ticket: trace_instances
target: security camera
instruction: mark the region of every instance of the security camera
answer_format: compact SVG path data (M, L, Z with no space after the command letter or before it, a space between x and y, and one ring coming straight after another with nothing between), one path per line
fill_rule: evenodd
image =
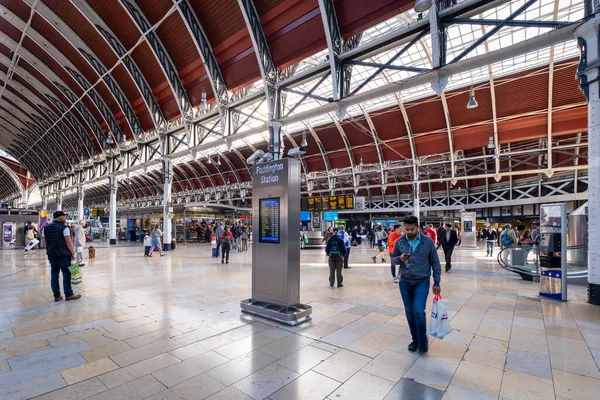
M269 162L269 161L273 160L273 155L270 153L265 153L260 159L258 162L259 163Z
M265 154L264 151L260 150L258 150L252 154L247 160L247 164L252 165L253 165L259 161L264 155Z
M304 155L306 152L306 147L304 146L300 146L290 149L288 152L288 156L291 157L298 157Z

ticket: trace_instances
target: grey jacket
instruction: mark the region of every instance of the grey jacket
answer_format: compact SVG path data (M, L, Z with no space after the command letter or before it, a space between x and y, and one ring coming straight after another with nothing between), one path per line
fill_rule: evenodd
M439 286L441 277L441 268L436 248L433 242L430 238L421 235L421 241L418 245L415 251L411 251L407 236L405 234L395 242L393 252L391 258L395 265L400 265L401 280L417 280L427 278L431 275L433 270L434 286ZM401 254L410 254L413 256L405 263L400 260Z

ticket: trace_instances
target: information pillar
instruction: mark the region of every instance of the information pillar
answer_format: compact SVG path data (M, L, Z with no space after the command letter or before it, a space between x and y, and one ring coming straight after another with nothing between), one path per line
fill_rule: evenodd
M290 325L295 325L309 319L312 309L300 303L300 190L301 178L299 161L286 158L253 166L253 221L252 228L253 240L252 263L252 298L242 301L241 305L242 311L258 315Z
M109 175L109 189L110 193L109 204L109 241L110 245L116 245L117 243L116 218L117 220L117 203L116 199L117 189L117 177L114 175Z

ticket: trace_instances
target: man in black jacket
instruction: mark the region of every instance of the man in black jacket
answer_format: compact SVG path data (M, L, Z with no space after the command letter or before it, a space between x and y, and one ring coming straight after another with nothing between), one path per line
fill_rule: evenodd
M70 265L75 262L76 256L75 247L71 238L69 227L66 224L66 215L61 211L56 211L53 215L53 222L45 226L42 232L42 241L46 247L46 251L51 267L51 287L54 295L55 303L64 299L60 294L59 273L62 272L63 278L63 288L66 300L73 300L81 298L81 294L74 294L71 285L71 274L69 268Z
M451 259L454 248L458 242L458 236L455 230L452 229L452 225L450 223L446 223L444 229L439 236L438 239L442 246L444 252L445 258L445 271L448 272L451 270Z
M338 234L338 230L337 226L334 230L333 234L328 240L326 246L326 253L329 259L330 275L329 277L330 287L334 286L336 275L337 275L337 287L343 287L343 281L342 270L344 266L344 257L346 253L346 249L344 241Z

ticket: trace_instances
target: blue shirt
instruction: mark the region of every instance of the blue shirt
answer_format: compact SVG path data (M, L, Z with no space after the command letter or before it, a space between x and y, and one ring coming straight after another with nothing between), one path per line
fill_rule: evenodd
M411 248L413 253L415 252L418 245L420 244L421 240L421 234L419 233L413 242L407 236L407 240Z

